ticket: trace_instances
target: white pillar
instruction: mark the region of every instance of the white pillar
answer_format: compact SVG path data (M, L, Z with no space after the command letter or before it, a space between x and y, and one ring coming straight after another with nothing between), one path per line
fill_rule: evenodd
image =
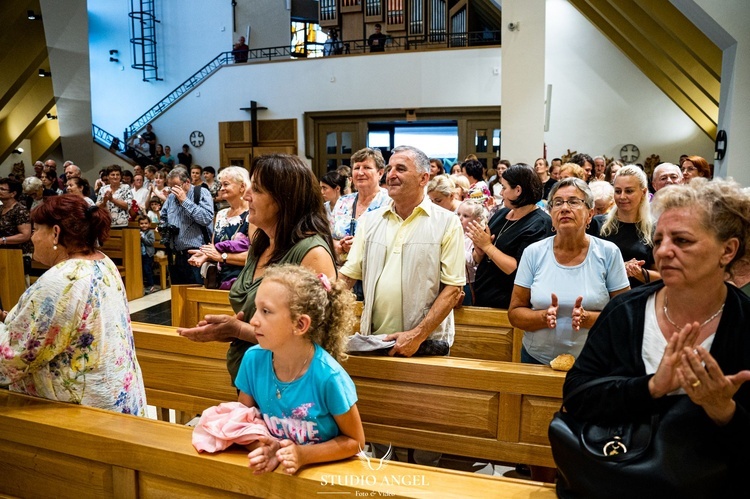
M503 7L501 93L502 112L501 157L513 163L522 162L532 164L536 158L543 155L544 142L545 96L545 0L503 0ZM512 23L514 29L508 27Z
M670 0L722 50L723 54L718 130L726 130L727 138L726 154L723 160L714 161L716 176L732 177L744 186L750 186L750 169L747 162L750 157L750 71L750 31L747 26L747 20L750 15L750 4L745 0L727 0L720 2L709 0Z

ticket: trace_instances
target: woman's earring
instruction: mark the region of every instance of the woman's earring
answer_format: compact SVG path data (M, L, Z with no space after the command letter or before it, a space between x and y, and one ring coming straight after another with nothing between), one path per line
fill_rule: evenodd
M556 232L556 228L553 226L551 229L551 230L553 233Z
M53 250L57 251L58 247L55 243L53 246Z

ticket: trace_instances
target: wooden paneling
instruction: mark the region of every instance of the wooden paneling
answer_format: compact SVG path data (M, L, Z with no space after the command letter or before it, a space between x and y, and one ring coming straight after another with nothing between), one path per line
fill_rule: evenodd
M18 249L0 249L0 280L0 301L4 310L10 310L18 301L20 297L26 289L23 262L22 250Z
M256 476L247 468L247 450L236 447L212 455L198 454L191 444L192 428L102 410L38 399L1 390L0 395L0 451L3 475L0 479L0 494L16 497L109 497L135 499L178 497L258 497L283 499L301 497L345 496L422 498L427 497L482 499L489 497L551 499L556 497L554 487L550 484L390 462L383 469L371 470L357 458L304 467L292 477L278 471ZM357 481L347 481L347 477L364 477Z

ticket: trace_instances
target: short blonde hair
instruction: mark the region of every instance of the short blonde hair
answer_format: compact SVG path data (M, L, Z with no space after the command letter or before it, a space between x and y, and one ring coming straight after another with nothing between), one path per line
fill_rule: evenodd
M566 163L561 166L560 171L561 176L567 172L573 177L581 179L586 181L586 173L583 167L577 164L573 163Z
M236 166L229 166L222 169L218 174L217 178L220 182L224 179L234 182L238 184L244 184L245 188L250 185L250 180L248 171L245 168Z

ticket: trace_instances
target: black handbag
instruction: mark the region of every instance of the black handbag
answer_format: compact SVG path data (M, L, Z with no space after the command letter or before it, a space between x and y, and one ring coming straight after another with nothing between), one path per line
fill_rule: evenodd
M597 424L579 421L564 410L565 402L584 390L594 385L624 378L620 377L605 377L585 383L567 395L560 410L554 416L549 426L548 435L558 472L557 493L560 498L678 498L706 498L729 497L730 479L728 469L728 457L722 447L723 437L718 426L711 421L700 406L695 405L687 395L668 396L661 401L659 412L642 421L619 424Z

